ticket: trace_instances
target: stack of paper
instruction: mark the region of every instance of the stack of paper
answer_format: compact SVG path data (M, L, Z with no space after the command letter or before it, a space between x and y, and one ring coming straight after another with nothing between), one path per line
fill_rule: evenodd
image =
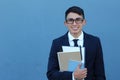
M76 65L81 64L81 60L80 49L79 47L68 47L64 46L63 48L63 52L59 52L57 53L58 55L58 59L59 63L60 71L74 71L74 69L78 66Z

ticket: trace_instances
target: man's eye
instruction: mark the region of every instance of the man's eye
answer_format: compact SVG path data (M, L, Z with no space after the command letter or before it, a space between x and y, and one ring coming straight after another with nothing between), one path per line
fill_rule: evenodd
M75 21L72 19L68 19L68 21Z
M82 21L84 20L80 18L76 18L76 21Z

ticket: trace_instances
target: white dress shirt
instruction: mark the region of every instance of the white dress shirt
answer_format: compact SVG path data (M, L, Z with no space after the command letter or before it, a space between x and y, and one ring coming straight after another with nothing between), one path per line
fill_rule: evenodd
M77 42L78 46L79 46L83 47L84 39L84 33L82 31L81 34L78 38L77 37L78 41ZM74 44L73 39L77 39L76 38L73 37L70 33L69 31L68 33L68 37L70 46L74 46ZM72 80L75 80L73 73L72 75Z
M83 47L84 37L83 31L82 33L81 31L81 35L77 38L78 40L77 44L78 42L78 46L79 46ZM77 39L75 38L69 33L71 32L68 32L68 37L70 46L74 46L74 44L73 39Z

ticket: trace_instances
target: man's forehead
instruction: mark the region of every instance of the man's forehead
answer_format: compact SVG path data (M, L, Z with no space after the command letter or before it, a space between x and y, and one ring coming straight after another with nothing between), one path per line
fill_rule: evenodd
M83 16L76 13L72 13L72 12L68 14L67 17L68 18L83 18Z

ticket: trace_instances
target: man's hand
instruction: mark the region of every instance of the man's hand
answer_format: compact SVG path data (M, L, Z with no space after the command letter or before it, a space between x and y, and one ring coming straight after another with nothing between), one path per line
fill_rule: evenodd
M80 70L81 64L79 64L73 73L74 74L74 78L79 80L83 79L87 77L87 68L81 69Z

